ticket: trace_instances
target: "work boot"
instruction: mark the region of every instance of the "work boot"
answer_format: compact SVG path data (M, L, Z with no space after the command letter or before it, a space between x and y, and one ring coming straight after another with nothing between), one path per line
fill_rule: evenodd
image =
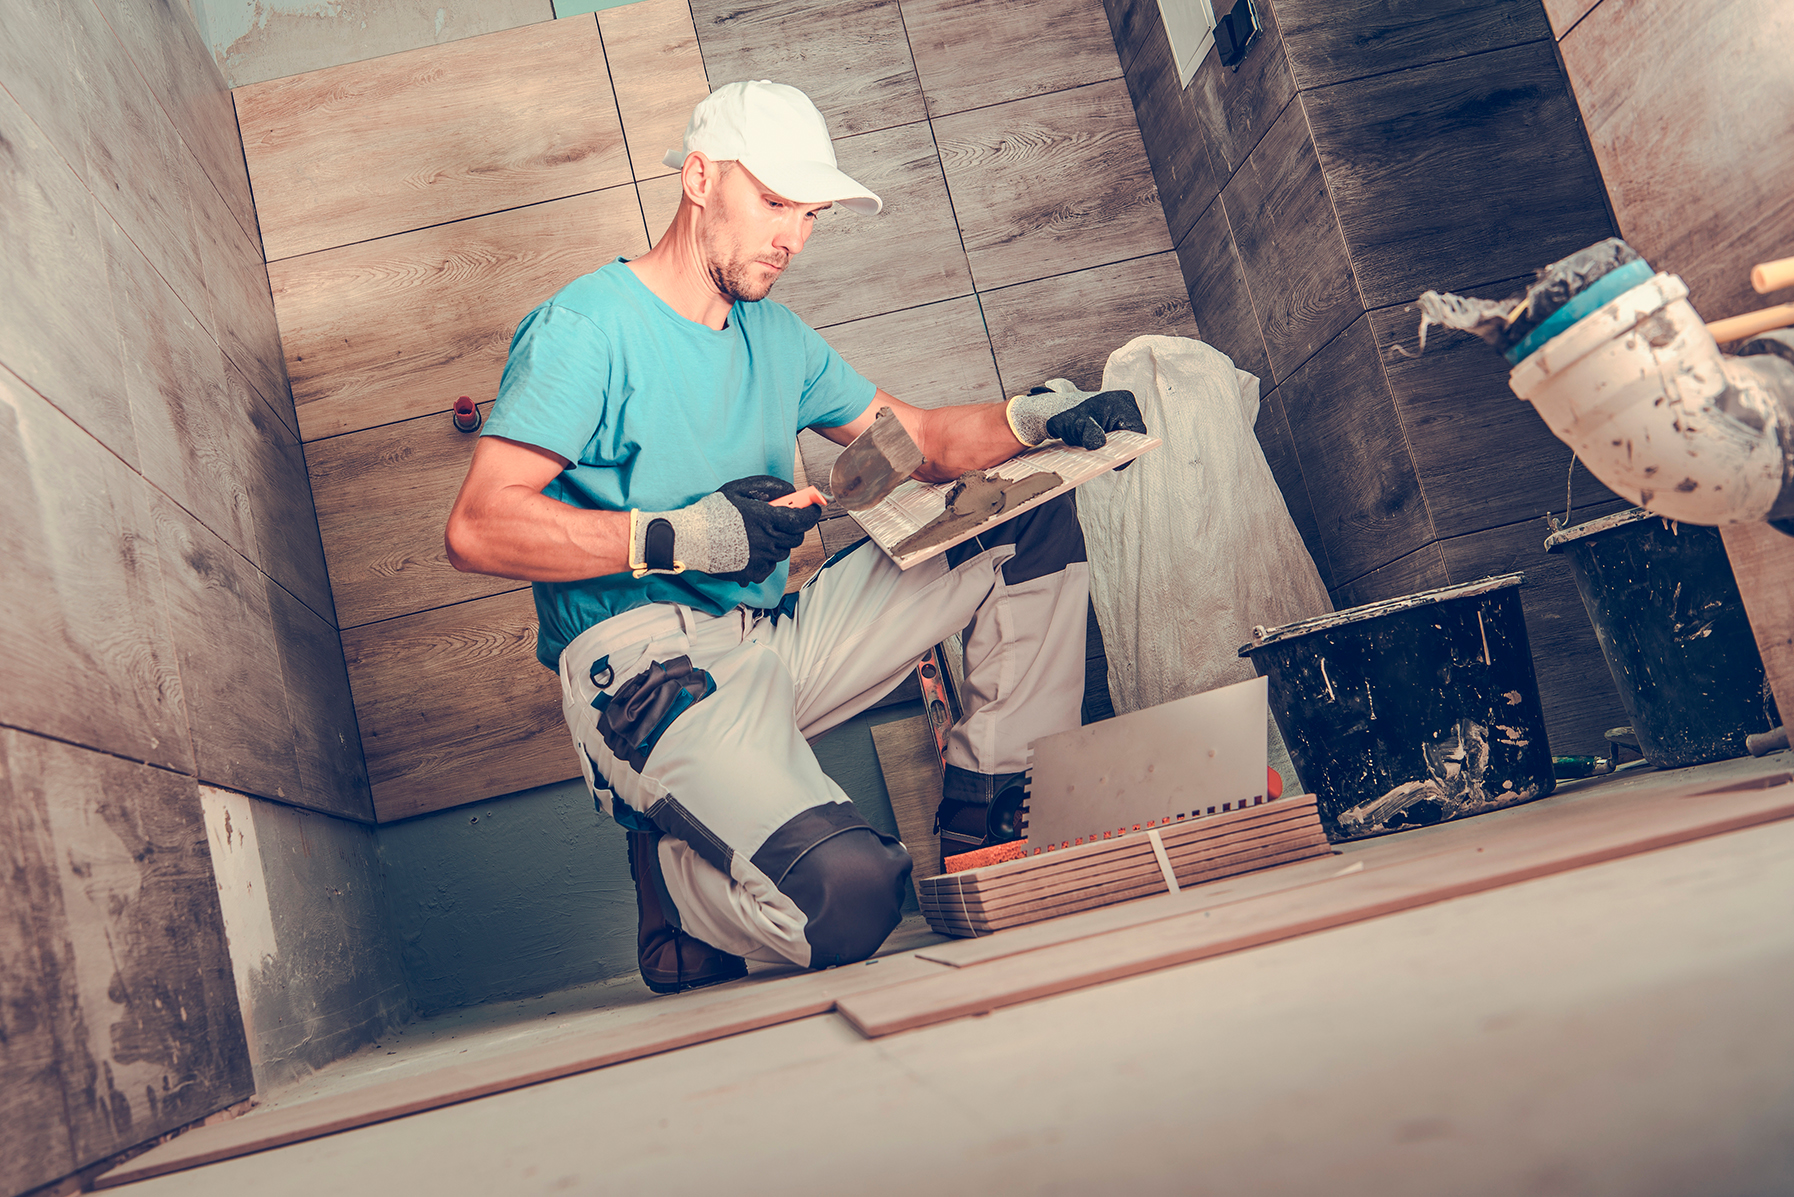
M629 861L638 901L638 962L643 981L655 994L670 994L745 977L747 969L744 959L719 950L684 932L677 924L677 912L665 892L658 855L659 832L626 832Z
M936 812L934 829L940 840L942 868L945 872L947 858L997 844L1021 839L1020 809L1026 802L1027 773L1023 772L993 775L976 773L949 764L946 771L941 802Z

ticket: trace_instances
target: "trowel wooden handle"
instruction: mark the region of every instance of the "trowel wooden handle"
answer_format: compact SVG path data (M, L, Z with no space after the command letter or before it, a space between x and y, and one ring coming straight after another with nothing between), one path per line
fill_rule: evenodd
M1794 256L1781 259L1758 264L1752 268L1750 277L1753 288L1760 295L1794 285Z
M1722 344L1742 340L1766 331L1794 325L1794 303L1779 305L1732 317L1710 322L1705 326L1715 341Z

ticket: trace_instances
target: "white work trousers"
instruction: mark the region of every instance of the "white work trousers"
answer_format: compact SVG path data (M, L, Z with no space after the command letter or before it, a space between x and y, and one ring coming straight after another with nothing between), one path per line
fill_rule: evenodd
M950 735L948 763L986 776L1025 769L1034 739L1080 725L1089 575L1074 509L1067 495L905 572L869 541L832 559L777 611L737 608L718 617L676 604L650 604L608 619L572 640L560 659L564 714L598 807L635 830L659 829L663 875L684 931L718 948L753 959L823 967L865 958L874 952L897 922L911 862L905 848L866 825L840 787L822 771L807 742L871 706L899 683L927 648L966 627L964 715Z

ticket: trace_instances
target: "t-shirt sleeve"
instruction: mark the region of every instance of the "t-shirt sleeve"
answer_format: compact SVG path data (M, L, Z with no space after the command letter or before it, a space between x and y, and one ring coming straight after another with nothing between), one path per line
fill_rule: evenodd
M804 339L806 363L805 387L799 406L799 428L836 427L849 423L864 413L875 397L876 386L857 372L816 332L800 322L801 334Z
M549 303L535 309L521 322L511 344L495 404L482 432L549 450L577 463L603 420L613 357L608 339L585 315Z

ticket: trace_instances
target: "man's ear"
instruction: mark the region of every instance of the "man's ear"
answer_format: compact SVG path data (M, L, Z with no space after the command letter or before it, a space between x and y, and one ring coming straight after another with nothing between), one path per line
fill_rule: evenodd
M697 150L687 154L681 170L682 187L686 200L698 208L706 207L721 176L718 163Z

